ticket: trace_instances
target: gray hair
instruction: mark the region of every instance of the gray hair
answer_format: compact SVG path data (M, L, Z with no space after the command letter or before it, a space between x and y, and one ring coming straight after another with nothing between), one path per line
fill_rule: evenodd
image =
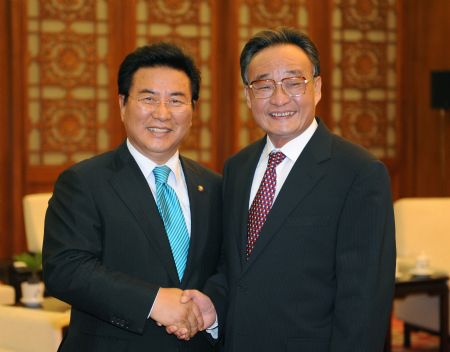
M256 34L247 42L242 51L240 58L241 77L245 85L248 84L248 67L253 57L260 51L271 46L283 44L292 44L297 46L304 51L310 60L313 66L313 76L315 77L320 75L320 66L319 53L313 41L305 34L292 28L284 27L279 27L279 28L261 31Z

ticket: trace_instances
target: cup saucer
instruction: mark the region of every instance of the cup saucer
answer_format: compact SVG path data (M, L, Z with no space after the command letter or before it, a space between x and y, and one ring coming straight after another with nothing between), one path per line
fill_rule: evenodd
M22 297L20 300L20 302L24 304L25 306L32 307L38 307L42 305L43 299L39 299L33 298L29 299Z
M411 274L415 276L429 276L434 272L429 268L414 268L411 270Z

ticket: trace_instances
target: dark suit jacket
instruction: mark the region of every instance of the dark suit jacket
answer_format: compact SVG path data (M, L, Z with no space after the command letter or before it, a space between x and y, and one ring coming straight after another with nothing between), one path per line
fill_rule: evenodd
M62 173L56 183L46 216L43 255L44 259L44 279L49 293L72 305L71 320L67 336L59 350L64 352L73 351L117 352L122 351L211 351L212 347L205 333L198 334L188 342L180 341L174 336L168 334L152 320L147 318L159 287L202 288L207 278L215 272L221 240L221 177L188 159L180 157L187 184L191 210L191 238L187 265L183 280L179 282L168 239L152 193L136 162L124 143L116 150L79 163Z
M210 280L205 291L211 296L219 314L219 323L224 324L225 350L236 352L301 352L342 351L381 352L388 325L395 278L395 242L393 213L388 174L384 165L361 148L329 132L320 120L319 126L291 170L270 212L248 263L245 258L246 229L250 190L255 169L266 141L265 138L249 146L227 161L224 171L224 266L219 274Z

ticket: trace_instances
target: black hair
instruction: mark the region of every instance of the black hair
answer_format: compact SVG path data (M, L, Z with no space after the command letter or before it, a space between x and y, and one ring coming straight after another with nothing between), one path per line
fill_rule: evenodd
M124 103L126 103L129 95L129 91L132 84L134 74L139 68L156 67L167 67L182 71L187 75L190 81L193 106L198 101L200 88L201 77L199 69L196 66L192 57L185 52L178 46L172 43L164 42L156 43L140 47L127 55L121 64L118 73L118 93L124 96Z

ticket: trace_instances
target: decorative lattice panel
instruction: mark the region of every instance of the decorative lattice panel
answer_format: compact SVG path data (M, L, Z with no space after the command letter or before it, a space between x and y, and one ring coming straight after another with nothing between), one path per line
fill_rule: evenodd
M334 121L334 130L341 135L366 147L379 158L391 159L396 156L396 131L395 127L396 113L396 43L397 39L396 0L334 0L332 27L332 51L334 63L332 85L332 117Z
M109 148L107 125L109 112L108 107L108 84L107 51L108 17L107 0L76 0L70 1L48 0L27 0L27 75L26 79L27 113L26 125L28 160L29 166L53 166L75 162L105 150Z
M239 56L243 47L250 37L259 31L280 26L287 26L294 27L307 33L308 19L306 0L242 0L239 9L239 26L238 30L239 46ZM263 134L262 130L256 125L247 106L243 92L239 100L239 119L237 122L238 135L235 142L237 150L241 148L261 137ZM239 76L239 82L241 82L240 74Z
M182 152L193 159L209 165L213 162L216 139L212 116L212 91L211 87L212 75L212 0L136 0L136 43L140 46L157 41L168 40L185 48L194 58L201 71L202 80L199 103L194 114L192 129L181 147Z

